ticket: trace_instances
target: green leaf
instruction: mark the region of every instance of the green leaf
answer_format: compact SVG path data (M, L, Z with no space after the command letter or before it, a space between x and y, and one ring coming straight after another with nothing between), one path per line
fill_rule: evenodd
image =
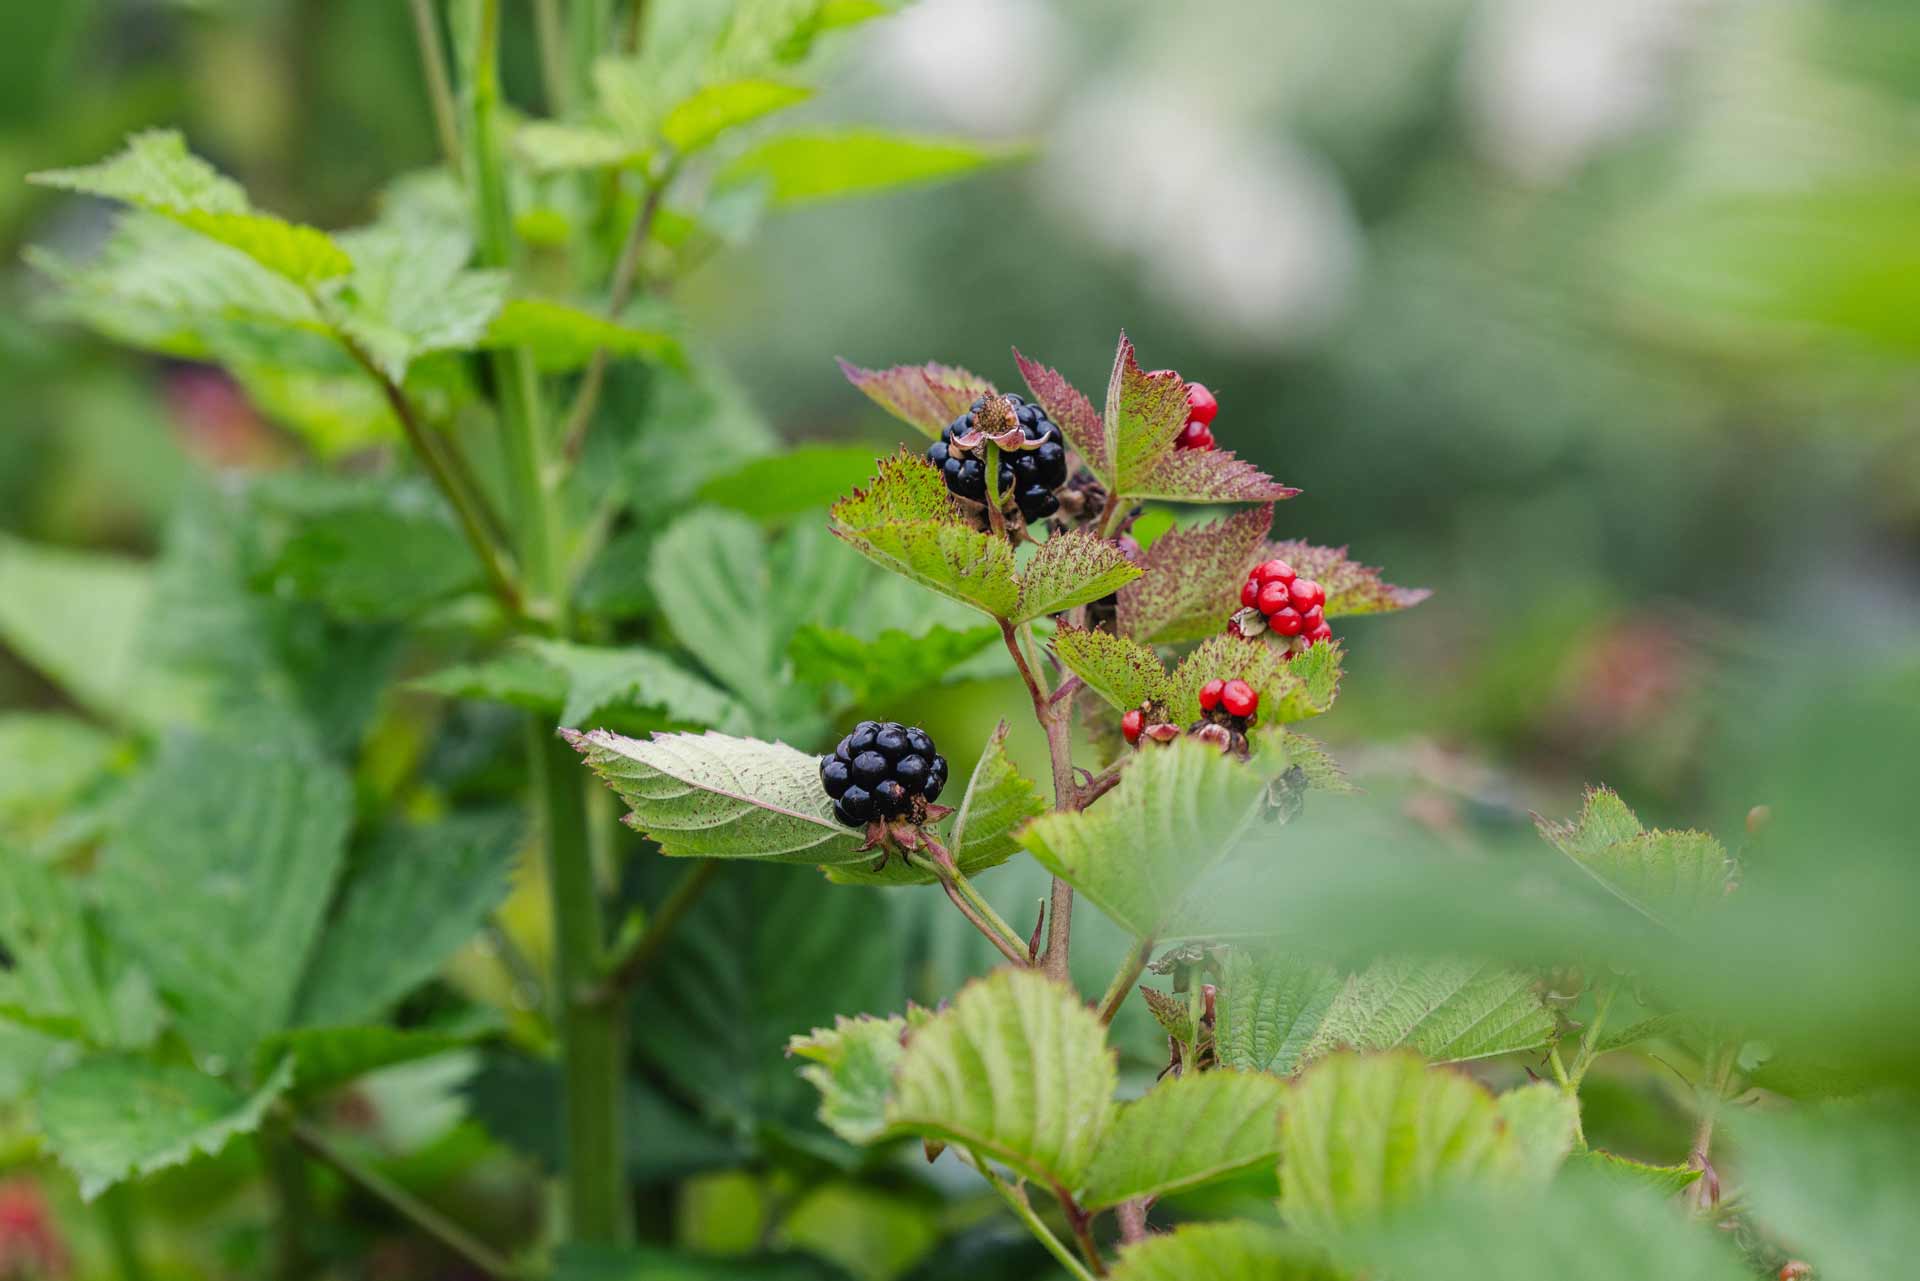
M295 1065L289 1094L296 1099L312 1099L383 1068L433 1057L473 1045L478 1032L430 1028L400 1028L383 1025L353 1025L302 1028L276 1034L261 1043L253 1056L257 1071L262 1071L285 1059Z
M608 708L640 709L658 718L664 725L744 729L748 714L735 699L655 652L642 647L603 648L535 638L522 644L567 677L567 695L559 713L561 722L573 726L586 725Z
M970 877L1003 863L1021 848L1016 832L1030 819L1046 811L1046 802L1032 782L1022 775L1006 756L1004 746L1009 726L1001 720L984 747L950 823L946 845L961 873ZM885 884L930 884L936 880L933 874L891 859L877 871L865 864L845 864L826 869L829 880L842 883Z
M718 734L666 734L642 741L599 730L584 733L564 728L561 735L585 757L588 764L632 809L625 822L659 842L662 853L677 857L741 858L818 865L873 861L872 853L858 850L863 835L837 824L819 777L819 759L788 746Z
M778 620L767 616L766 596L774 586L759 525L737 513L698 509L679 518L655 542L650 559L649 580L658 603L684 648L697 657L712 675L756 708L772 707L779 700L785 659Z
M407 688L446 697L502 703L558 717L570 693L570 677L529 646L515 645L479 662L452 665L408 682Z
M1573 1154L1568 1161L1568 1167L1582 1169L1610 1179L1617 1179L1659 1196L1670 1197L1686 1189L1701 1177L1703 1170L1685 1164L1673 1165L1646 1164L1596 1149Z
M1218 1071L1163 1081L1143 1097L1120 1106L1089 1171L1081 1205L1096 1211L1136 1197L1170 1195L1259 1166L1271 1166L1279 1151L1278 1121L1286 1086L1275 1076Z
M1678 930L1721 905L1732 889L1734 868L1721 843L1708 834L1692 831L1642 831L1636 818L1615 793L1603 787L1589 789L1582 814L1574 821L1557 823L1535 816L1536 826L1546 839L1615 896L1658 923Z
M1051 535L1021 570L1018 612L1013 622L1024 622L1061 612L1104 597L1140 577L1141 571L1111 542L1103 541L1087 530Z
M1216 1052L1222 1066L1291 1076L1305 1060L1305 1053L1345 985L1333 967L1290 952L1236 947L1229 952L1217 1002Z
M878 475L870 487L838 502L829 513L832 531L868 558L931 589L997 618L1011 619L1020 611L1020 584L1015 575L1013 551L1006 541L966 525L939 473L923 456L903 452L880 462Z
M1308 1061L1337 1049L1381 1050L1408 1047L1434 1062L1458 1062L1541 1047L1553 1041L1558 1021L1545 1004L1534 977L1479 961L1388 957L1349 979L1302 1056Z
M958 178L988 166L1019 158L1019 151L984 147L968 141L898 136L867 130L783 134L761 141L722 169L717 180L722 183L766 182L774 202L791 204L861 195Z
M1301 1242L1272 1227L1249 1221L1180 1224L1173 1232L1152 1235L1123 1249L1117 1267L1110 1273L1111 1281L1341 1281L1346 1276Z
M638 328L566 304L541 299L521 298L506 301L492 316L478 345L488 348L525 348L530 350L542 371L565 372L585 367L599 350L614 358L633 358L684 366L686 358L677 338L665 330Z
M874 464L874 452L866 446L805 445L750 461L708 478L696 492L695 502L739 512L770 523L824 508L870 475Z
M787 1053L811 1060L813 1065L802 1068L799 1074L821 1092L819 1120L848 1143L867 1145L878 1139L886 1129L885 1107L892 1088L894 1071L905 1052L903 1041L909 1023L903 1016L880 1018L864 1015L854 1018L838 1016L832 1029L817 1028L807 1036L795 1035L788 1043Z
M472 937L485 917L507 895L509 873L524 834L517 818L467 815L428 825L389 828L373 843L343 886L340 909L324 933L301 988L296 1017L304 1025L350 1024L376 1017L401 997L438 973L450 956Z
M999 1160L1026 1177L1072 1189L1080 1187L1109 1130L1117 1071L1114 1053L1105 1043L1105 1031L1091 1009L1069 988L1036 971L1008 969L967 984L947 1007L913 1032L895 1074L895 1089L886 1111L889 1130L956 1143Z
M1256 816L1268 781L1255 769L1203 743L1183 738L1140 752L1112 793L1090 811L1049 813L1027 825L1022 840L1042 864L1088 898L1115 922L1141 939L1158 937L1207 869L1227 855Z
M1190 528L1169 530L1147 548L1140 563L1144 574L1118 593L1118 629L1121 634L1149 643L1168 643L1203 639L1219 632L1238 606L1240 588L1252 567L1258 563L1261 546L1271 524L1273 509L1270 503L1247 509L1224 520Z
M393 495L381 495L304 516L269 571L276 584L300 598L318 603L339 618L363 622L403 620L480 584L480 569L467 543L436 501L406 501Z
M0 970L0 1019L9 1018L41 1032L102 1047L139 1048L156 1034L159 1012L143 976L133 973L111 974L95 940L77 894L65 876L15 850L0 847L0 946L9 960Z
M355 265L346 252L322 231L254 212L241 188L190 153L178 132L154 130L130 135L126 150L93 166L31 174L29 182L116 200L171 218L211 239L238 250L265 268L296 283L311 284L348 275Z
M583 169L620 168L636 164L646 158L649 149L617 131L587 125L544 121L529 121L518 127L513 138L514 151L538 173L549 173Z
M1526 1163L1503 1123L1493 1096L1470 1079L1448 1071L1434 1071L1412 1054L1401 1052L1363 1056L1333 1055L1307 1072L1287 1096L1282 1119L1281 1209L1291 1227L1327 1237L1344 1227L1468 1183L1516 1183L1525 1173Z
M1498 1111L1527 1169L1529 1177L1543 1182L1551 1178L1573 1150L1580 1119L1580 1105L1576 1095L1562 1090L1552 1083L1541 1081L1517 1088L1500 1095L1497 1100Z
M1102 415L1083 394L1054 369L1027 358L1015 348L1014 357L1035 400L1061 429L1068 442L1095 475L1105 480L1112 476L1112 462Z
M30 832L70 811L85 792L104 776L119 749L115 736L83 720L56 712L0 712L0 838L31 839Z
M305 965L317 944L353 813L352 785L338 767L277 744L178 738L165 742L128 797L125 823L108 844L95 879L112 935L126 944L175 1008L183 1035L200 1050L239 1062L260 1038L289 1025Z
M999 639L999 630L991 625L957 629L936 625L918 635L890 628L867 640L843 630L810 624L797 629L789 649L797 679L820 687L838 683L846 688L854 705L885 707L919 690L954 679L957 667Z
M971 404L977 397L996 393L991 383L963 368L930 362L921 365L897 366L883 370L863 369L842 359L837 362L845 378L892 416L920 430L931 439L937 439L948 425L970 411Z
M1192 1040L1193 1028L1189 1003L1178 995L1164 993L1143 985L1138 988L1152 1016L1166 1034L1182 1042Z
M1143 643L1105 631L1061 627L1056 633L1051 647L1064 665L1096 693L1122 711L1170 700L1172 689L1157 654Z
M1257 560L1277 558L1287 561L1300 577L1315 580L1327 593L1323 610L1327 618L1393 612L1416 605L1430 597L1430 590L1400 587L1383 581L1380 570L1349 559L1346 547L1330 548L1295 540L1271 543Z
M1920 1192L1920 1109L1902 1100L1883 1098L1782 1109L1747 1109L1726 1119L1738 1147L1743 1195L1750 1199L1758 1216L1831 1281L1863 1281L1897 1276L1908 1270L1920 1242L1920 1228L1910 1210Z
M473 350L485 342L491 325L505 304L509 281L505 272L468 269L473 247L463 229L446 227L426 218L393 217L343 236L353 257L354 272L338 293L339 327L367 352L388 379L401 384L415 360L432 352Z
M1134 494L1137 486L1174 454L1174 442L1188 418L1185 383L1174 371L1162 371L1149 375L1138 366L1133 345L1122 332L1109 380L1103 417L1104 455L1113 461L1110 473L1102 476L1114 497Z
M152 595L152 573L146 566L120 557L39 546L0 535L0 641L89 709L112 722L144 721L140 683L139 632Z
M693 153L708 146L727 130L747 124L806 100L813 92L808 88L765 79L749 78L707 85L673 107L662 121L661 132L667 142L682 153Z
M232 1138L256 1131L268 1107L287 1089L293 1074L293 1060L285 1059L251 1096L244 1096L220 1081L193 1069L124 1056L100 1056L84 1059L46 1082L39 1094L39 1125L53 1154L78 1178L82 1197L90 1201L116 1182L186 1163L198 1154L217 1154Z

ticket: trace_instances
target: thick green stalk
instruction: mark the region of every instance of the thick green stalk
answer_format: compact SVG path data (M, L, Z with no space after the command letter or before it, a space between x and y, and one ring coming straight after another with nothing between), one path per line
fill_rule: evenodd
M630 1205L622 1156L622 1005L591 1000L591 990L601 975L604 928L587 830L586 773L544 720L529 720L528 759L541 822L554 935L555 1010L563 1051L567 1147L566 1194L569 1240L618 1243L630 1236ZM526 586L528 612L564 636L568 630L560 519L537 373L530 351L523 348L495 353L493 360L503 445L512 496L516 543ZM477 0L474 58L468 75L469 161L481 259L486 265L509 270L515 255L501 132L498 69L500 0Z
M122 1184L107 1191L98 1203L100 1221L103 1228L117 1281L147 1281L148 1273L140 1256L132 1200L135 1191L131 1185Z

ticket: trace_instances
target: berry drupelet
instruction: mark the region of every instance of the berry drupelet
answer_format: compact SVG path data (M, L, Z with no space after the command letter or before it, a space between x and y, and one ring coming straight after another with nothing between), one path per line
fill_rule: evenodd
M1242 585L1240 600L1245 609L1235 615L1234 630L1244 634L1263 629L1248 627L1257 617L1263 627L1290 641L1297 636L1305 646L1331 639L1332 632L1324 617L1325 591L1317 581L1300 577L1286 561L1273 559L1256 566Z
M1011 500L1028 522L1052 516L1061 506L1056 491L1068 480L1068 462L1064 436L1039 405L1028 403L1014 394L976 398L968 413L953 421L927 451L928 460L941 469L947 488L958 496L982 503L988 501L983 432L999 435L982 417L1005 422L1009 416L1019 426L1020 438L1016 445L1001 444L997 487L1004 501ZM1005 401L1005 407L989 414L989 400Z
M948 776L947 760L938 754L930 737L923 730L894 722L861 721L820 763L820 776L838 822L850 827L863 827L874 819L913 817L938 798Z

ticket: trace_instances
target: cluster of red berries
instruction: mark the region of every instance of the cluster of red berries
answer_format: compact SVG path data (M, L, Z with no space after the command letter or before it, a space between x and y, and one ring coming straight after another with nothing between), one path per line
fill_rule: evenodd
M1275 558L1256 566L1243 585L1240 595L1241 605L1257 610L1269 628L1285 638L1300 637L1308 645L1331 639L1332 632L1324 617L1325 591L1317 581L1299 577L1287 562Z
M1199 691L1199 700L1204 722L1217 722L1220 714L1238 724L1234 727L1242 731L1257 713L1259 702L1258 694L1247 681L1236 678L1228 680L1217 679L1206 682ZM1134 708L1125 712L1121 719L1122 735L1129 744L1137 744L1148 728L1143 708ZM1155 737L1163 739L1177 735L1177 726L1165 725L1156 728Z
M1191 450L1211 450L1215 448L1215 440L1210 428L1218 412L1218 401L1208 388L1198 382L1185 383L1188 411L1188 420L1174 442L1176 449ZM1161 370L1152 372L1148 377L1178 376L1175 370Z

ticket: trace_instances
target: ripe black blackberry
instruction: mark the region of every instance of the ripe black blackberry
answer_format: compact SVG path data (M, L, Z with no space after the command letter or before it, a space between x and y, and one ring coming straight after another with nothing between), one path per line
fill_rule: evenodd
M1056 492L1068 479L1066 447L1063 434L1038 405L1025 402L1018 395L1007 394L997 398L1006 401L1021 431L1023 442L1014 448L1001 448L998 487L1003 499L1011 499L1028 522L1044 519L1060 509ZM970 447L955 445L956 438L974 436L980 429L975 417L987 410L989 397L982 397L943 431L941 439L927 449L927 458L941 469L949 491L982 504L987 497L983 441Z
M923 730L893 722L861 721L820 763L820 776L827 794L832 800L835 819L848 827L862 827L875 818L909 817L915 813L917 802L935 802L948 778L947 760L938 754L930 737Z

